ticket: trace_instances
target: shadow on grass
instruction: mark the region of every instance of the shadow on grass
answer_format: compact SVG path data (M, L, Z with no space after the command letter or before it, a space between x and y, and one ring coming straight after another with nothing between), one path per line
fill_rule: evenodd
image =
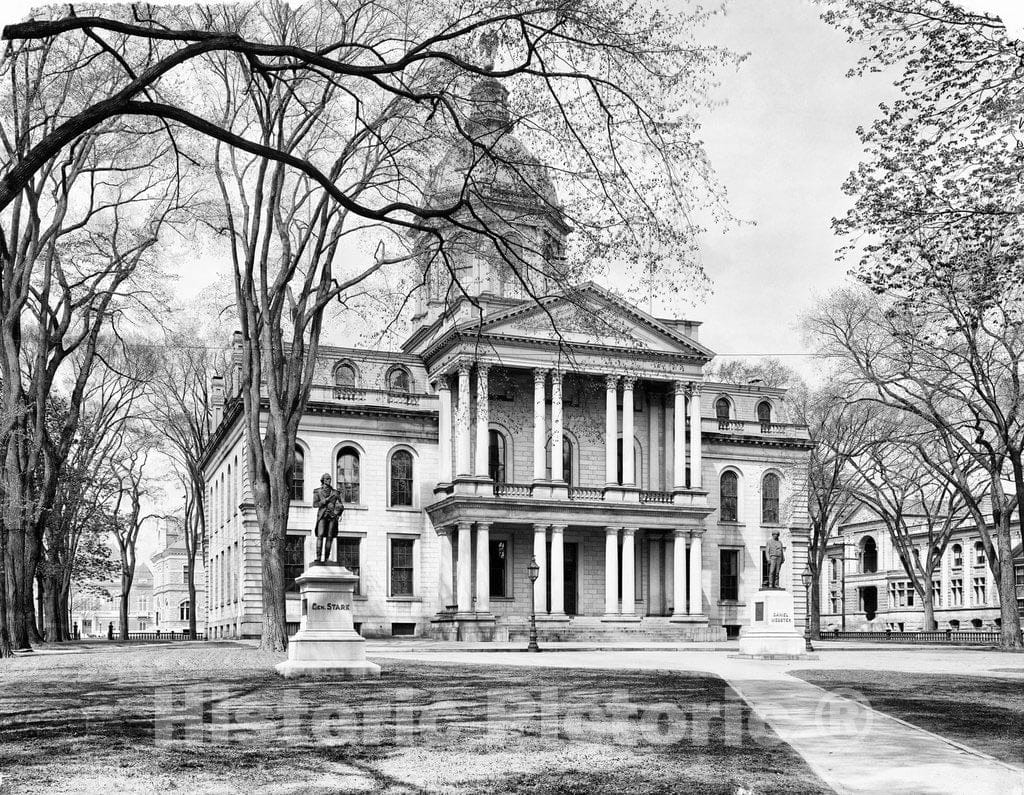
M859 691L876 709L1015 765L1024 766L1024 688L1020 679L868 670L803 670L790 673L827 690Z
M707 675L649 671L635 672L386 663L380 681L283 680L271 672L272 656L227 644L196 649L126 649L90 655L86 665L72 666L65 656L44 668L9 677L0 699L0 769L8 771L15 790L58 789L85 771L103 770L106 778L90 785L125 789L125 782L195 791L220 786L306 792L370 789L381 791L600 792L828 792L794 752L774 735L721 679Z

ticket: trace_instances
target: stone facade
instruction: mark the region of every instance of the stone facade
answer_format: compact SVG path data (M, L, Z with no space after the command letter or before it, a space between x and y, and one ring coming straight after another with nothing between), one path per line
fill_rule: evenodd
M883 522L865 507L855 512L840 529L837 539L830 545L821 580L821 629L917 631L923 629L923 607ZM995 629L999 623L999 596L977 529L968 522L952 534L933 582L934 614L938 629ZM1024 555L1019 548L1014 556L1020 607L1024 611ZM927 534L922 520L920 534L916 541L922 555L927 542Z
M564 256L569 229L547 173L511 131L506 92L495 80L473 86L467 128L489 154L481 159L479 147L457 146L434 168L426 203L448 204L455 196L476 207L468 226L484 221L509 244L496 246L488 235L453 235L442 258L430 234L416 241L418 267L412 333L396 352L322 347L306 413L297 432L301 474L289 520L290 577L311 559L312 491L325 471L349 491L341 528L347 560L361 576L353 617L363 635L431 634L454 638L504 638L522 631L533 604L551 636L647 629L676 637L715 638L739 631L748 599L761 585L761 550L773 529L779 529L790 552L783 574L802 612L805 599L798 580L807 544L804 475L810 445L807 430L788 419L781 389L706 383L702 373L714 354L699 342L699 322L675 318L655 318L590 282L568 289ZM256 636L261 621L259 537L246 476L240 403L229 379L214 383L216 432L205 461L209 511L209 625L214 636ZM540 575L532 587L526 573L535 557ZM298 602L289 600L289 622L298 625Z
M112 625L115 636L120 632L120 599L121 585L119 579L111 582L96 582L74 589L71 597L72 631L76 628L81 637L106 638ZM138 563L135 568L132 587L129 597L129 632L154 631L153 573L146 563Z
M176 632L187 631L190 625L189 614L193 608L190 598L187 581L188 556L184 539L179 528L172 522L160 518L157 528L157 551L151 556L149 565L153 573L153 595L154 629L164 632ZM203 556L197 553L195 561L196 605L196 632L204 632L207 614L206 597L206 580Z

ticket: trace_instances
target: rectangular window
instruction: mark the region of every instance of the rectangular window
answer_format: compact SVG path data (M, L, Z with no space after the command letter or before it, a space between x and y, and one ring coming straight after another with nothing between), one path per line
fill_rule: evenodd
M953 579L950 584L951 590L951 606L963 606L963 579Z
M720 554L720 600L725 601L737 601L739 597L739 550L721 549Z
M508 568L510 560L510 545L508 540L502 539L489 539L489 561L490 597L506 598L510 596L508 585Z
M285 586L286 592L298 592L298 587L295 582L296 578L305 570L305 535L289 534L286 538L284 554L285 564Z
M973 578L973 587L974 603L977 605L984 605L987 601L987 595L986 578L982 577Z
M915 592L913 584L910 582L905 583L906 591L906 606L910 607L914 606L915 602Z
M414 539L391 539L391 574L390 578L391 588L391 596L413 596L413 559Z
M940 607L942 604L942 593L941 582L935 579L932 583L932 593L933 607Z
M357 537L339 537L336 539L337 547L337 560L354 575L359 576L360 570L360 552L361 540ZM354 592L358 594L361 592L360 587L361 583L357 583Z

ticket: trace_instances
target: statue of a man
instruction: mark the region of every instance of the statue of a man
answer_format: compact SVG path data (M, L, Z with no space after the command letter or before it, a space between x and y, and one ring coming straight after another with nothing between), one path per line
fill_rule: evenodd
M782 564L785 560L784 547L783 543L779 539L780 531L772 531L772 538L768 541L766 550L769 566L769 580L768 587L772 589L780 589L779 578Z
M324 563L330 559L332 546L338 535L339 521L344 510L340 492L332 487L332 480L330 474L324 474L321 478L321 486L314 490L313 505L317 510L315 530L316 542L316 558L313 565Z

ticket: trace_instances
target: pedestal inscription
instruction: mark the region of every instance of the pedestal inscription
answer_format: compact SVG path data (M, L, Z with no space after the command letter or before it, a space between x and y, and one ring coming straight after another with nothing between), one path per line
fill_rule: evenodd
M740 653L745 655L762 656L773 656L778 655L793 656L802 655L804 651L804 639L795 629L793 597L790 592L779 589L765 589L758 592L754 597L750 613L750 624L742 629L739 642Z
M340 678L379 678L381 667L365 660L365 641L354 629L352 614L352 596L358 578L345 568L334 564L314 564L295 580L299 587L302 607L300 629L289 642L288 659L275 667L278 673L285 677L314 676L328 676Z

